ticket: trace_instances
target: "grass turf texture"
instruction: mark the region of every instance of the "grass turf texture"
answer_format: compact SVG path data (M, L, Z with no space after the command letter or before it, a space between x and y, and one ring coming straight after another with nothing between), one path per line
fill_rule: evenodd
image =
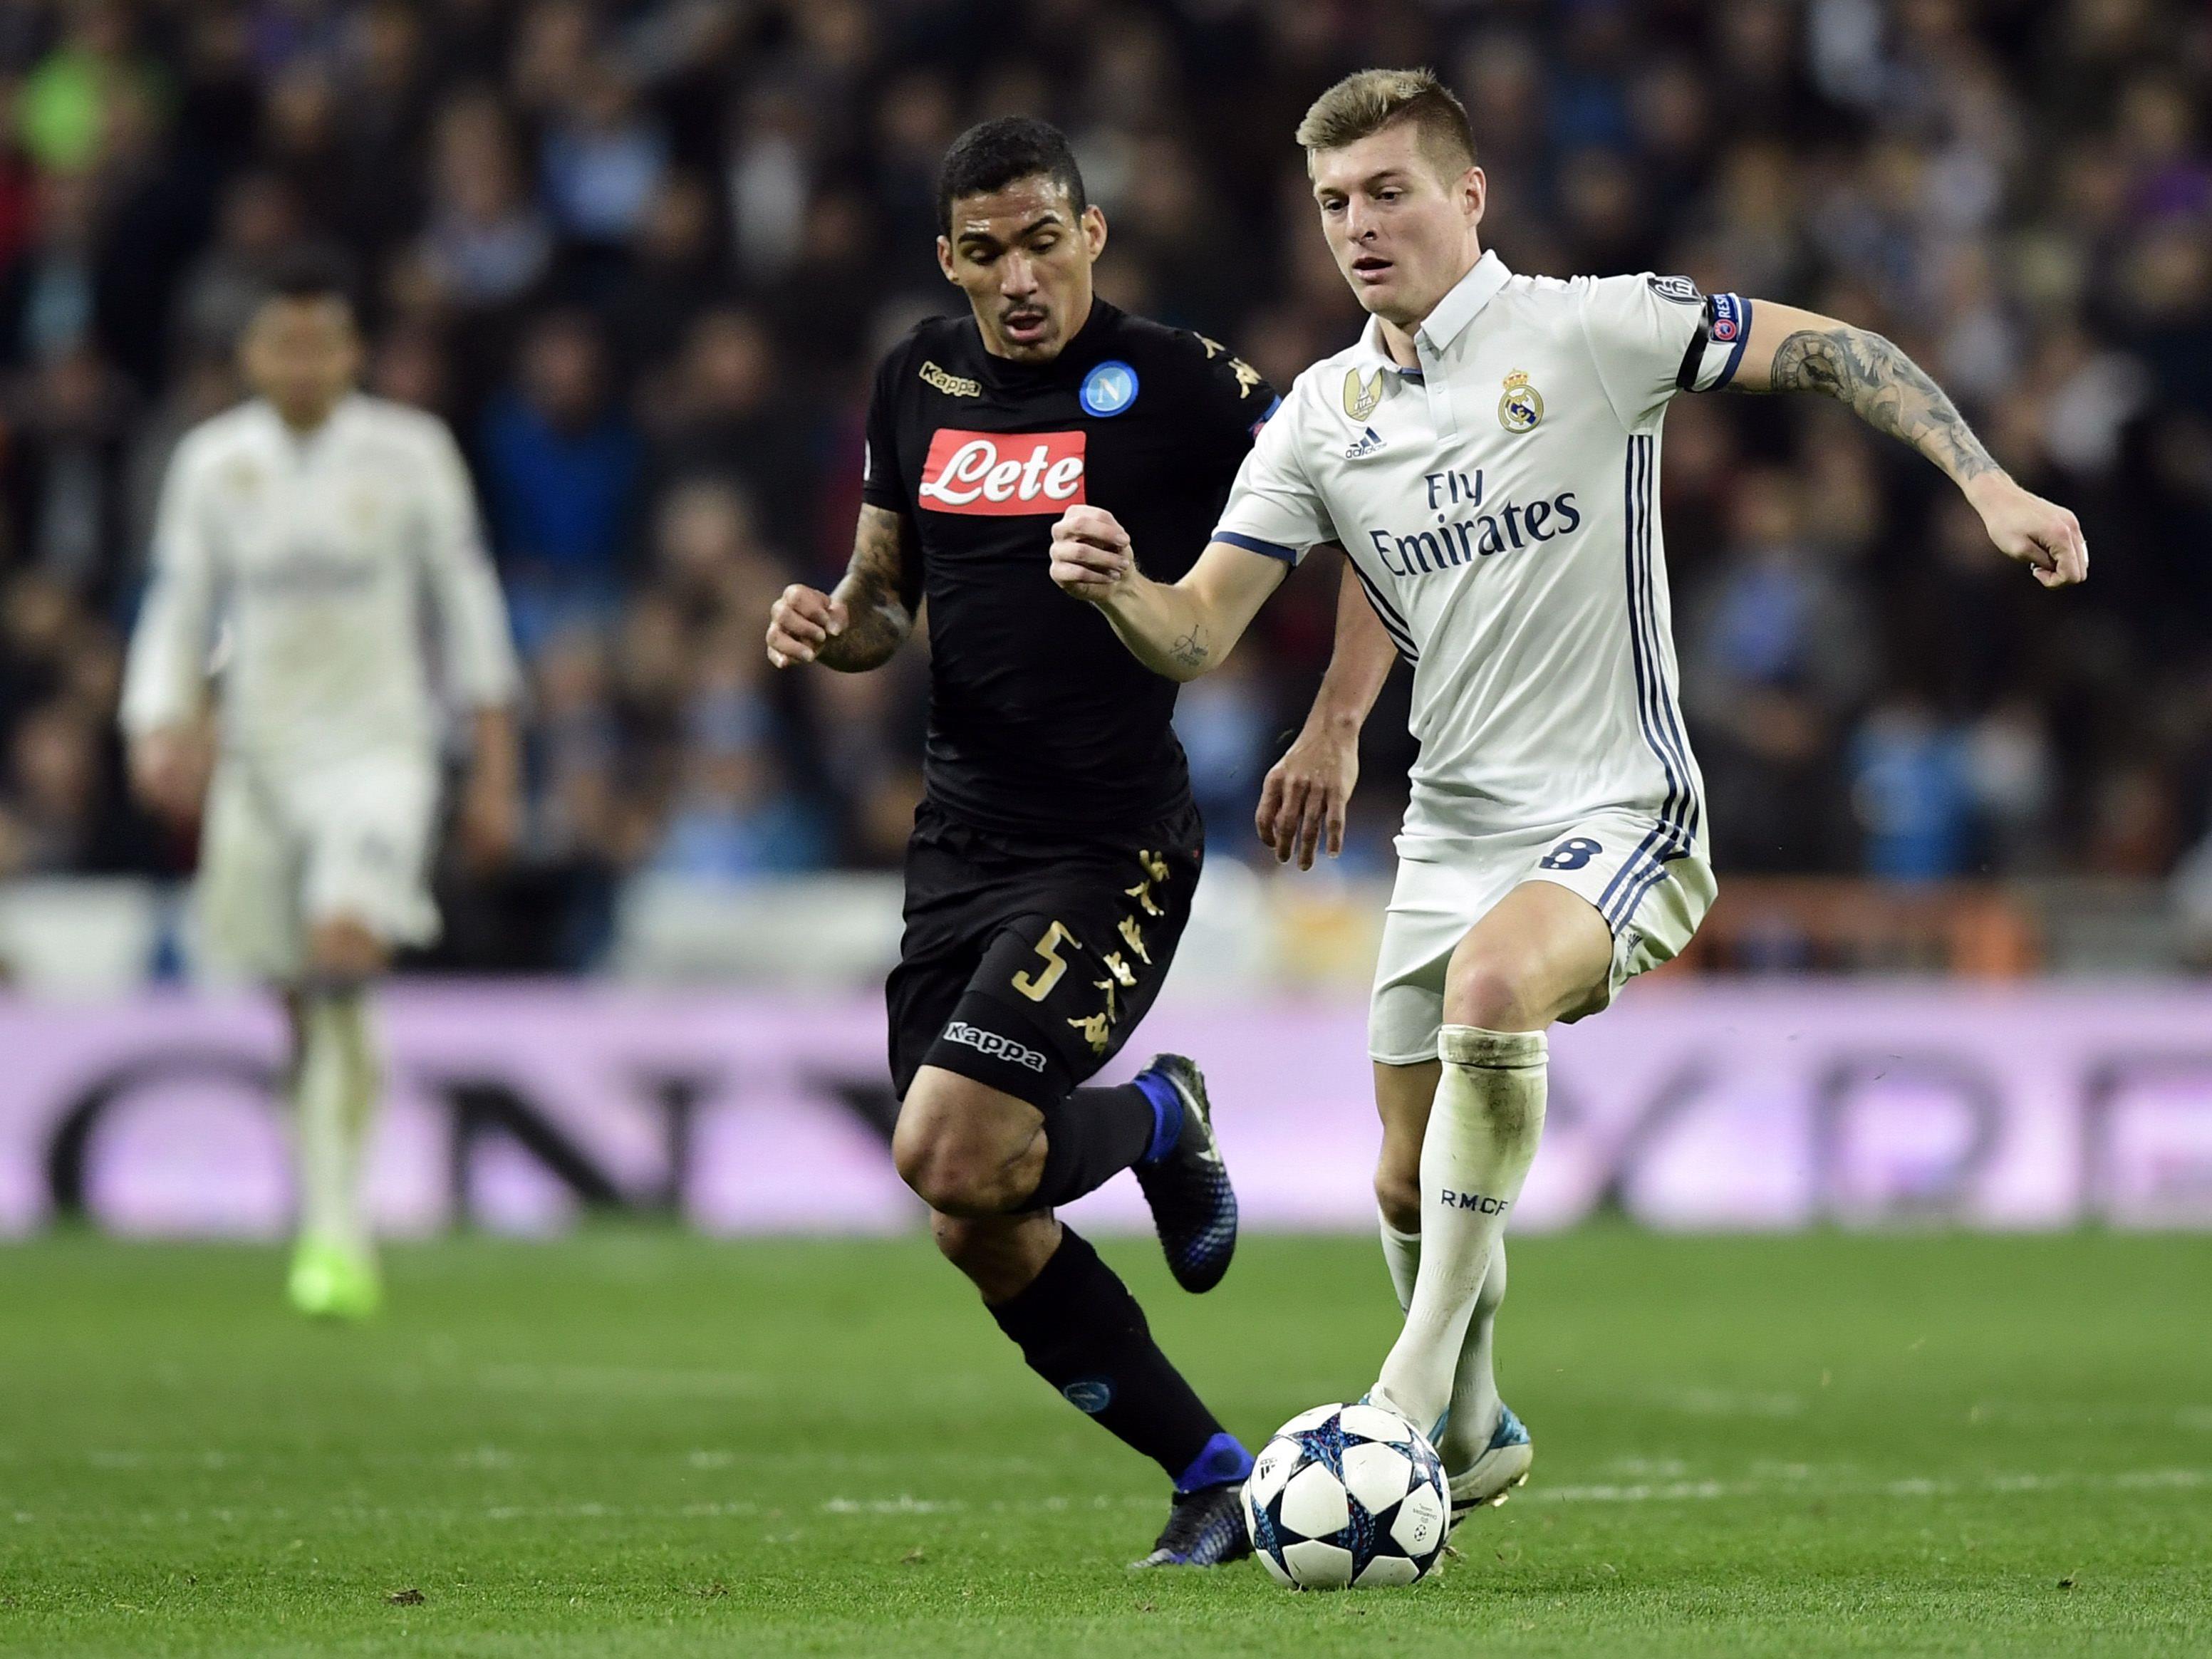
M0 1250L0 1652L46 1655L1146 1655L2185 1654L2212 1649L2212 1239L2148 1237L1668 1238L1608 1229L1516 1243L1502 1337L1508 1395L1532 1424L1540 1453L1529 1488L1462 1528L1443 1577L1410 1590L1292 1596L1247 1564L1218 1573L1127 1574L1164 1516L1164 1482L1032 1378L924 1241L730 1245L650 1232L593 1233L550 1246L465 1239L391 1252L392 1311L370 1329L313 1328L284 1311L275 1252L59 1238ZM1385 1349L1395 1314L1370 1240L1251 1239L1220 1292L1194 1301L1136 1241L1109 1247L1202 1390L1253 1443L1298 1408L1358 1393Z

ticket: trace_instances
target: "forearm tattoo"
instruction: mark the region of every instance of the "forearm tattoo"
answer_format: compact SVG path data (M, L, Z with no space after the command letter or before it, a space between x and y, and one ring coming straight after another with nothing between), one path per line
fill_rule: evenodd
M1803 330L1789 335L1776 351L1771 378L1775 392L1807 391L1828 396L1849 407L1870 425L1913 446L1961 485L1998 467L1946 393L1913 362L1885 337L1844 325L1825 331Z
M1169 653L1174 661L1184 667L1195 669L1206 664L1211 653L1205 639L1205 630L1201 625L1194 624L1188 630L1173 641L1169 648Z
M903 521L896 513L865 504L860 510L853 555L836 595L845 602L849 617L844 632L823 642L817 653L817 661L834 669L856 672L878 666L896 651L910 633L914 617L904 597Z

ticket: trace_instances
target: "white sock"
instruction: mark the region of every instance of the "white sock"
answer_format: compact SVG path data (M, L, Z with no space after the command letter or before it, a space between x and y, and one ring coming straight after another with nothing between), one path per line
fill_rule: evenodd
M1493 1335L1496 1315L1504 1297L1507 1282L1506 1244L1502 1236L1495 1243L1455 1372L1449 1420L1437 1446L1448 1473L1463 1473L1484 1453L1495 1430L1498 1409L1498 1394L1494 1374ZM1401 1310L1411 1307L1420 1259L1420 1234L1399 1231L1385 1218L1378 1218L1383 1254Z
M301 1234L311 1240L349 1249L365 1248L368 1237L358 1200L361 1156L380 1091L380 1079L364 994L357 991L315 992L307 996L301 1023L302 1046L295 1088Z
M1401 1311L1411 1308L1420 1257L1420 1233L1399 1231L1378 1212L1378 1224L1386 1264Z
M1493 1334L1497 1312L1504 1297L1507 1281L1505 1240L1501 1236L1495 1242L1455 1374L1449 1419L1437 1446L1448 1473L1465 1473L1486 1450L1498 1423L1499 1400L1493 1364Z
M1405 1327L1384 1364L1375 1393L1428 1432L1451 1405L1456 1371L1480 1291L1511 1206L1517 1200L1540 1138L1544 1114L1547 1045L1543 1032L1500 1032L1449 1024L1439 1033L1441 1077L1425 1135L1420 1163L1423 1227L1419 1269Z

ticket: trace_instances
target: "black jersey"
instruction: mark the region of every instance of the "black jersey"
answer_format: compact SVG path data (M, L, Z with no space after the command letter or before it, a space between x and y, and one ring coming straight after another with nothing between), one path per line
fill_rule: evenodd
M1258 374L1212 340L1134 317L1097 299L1084 326L1052 363L1029 366L988 355L972 316L925 320L890 352L877 373L868 420L865 501L907 520L909 597L927 595L933 699L925 770L928 796L956 817L1000 831L1061 833L1139 829L1182 809L1190 800L1187 764L1170 725L1176 684L1139 665L1095 607L1064 594L1048 577L1050 527L1071 504L1090 502L1110 511L1129 533L1144 572L1158 580L1179 580L1205 548L1237 467L1277 398Z

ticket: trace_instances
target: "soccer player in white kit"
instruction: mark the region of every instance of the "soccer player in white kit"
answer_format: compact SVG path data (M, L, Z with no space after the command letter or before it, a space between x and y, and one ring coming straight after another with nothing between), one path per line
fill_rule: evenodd
M446 693L473 712L473 763L458 827L474 857L495 860L513 842L517 821L516 669L501 594L482 544L470 478L450 432L434 416L357 392L362 349L352 313L336 275L307 260L282 277L252 317L240 354L255 398L202 424L182 439L165 479L152 553L152 580L131 646L121 708L135 788L160 812L185 823L204 814L197 898L210 957L224 969L280 988L290 1021L301 1224L288 1291L302 1312L362 1318L380 1304L380 1283L358 1194L360 1158L381 1088L366 992L397 946L428 942L439 921L426 885L439 793L441 714L425 659L425 623L436 624ZM205 715L211 677L220 686L210 782Z
M1317 100L1298 129L1326 240L1370 320L1358 344L1303 373L1244 463L1210 546L1175 586L1149 581L1121 527L1097 507L1073 507L1056 526L1052 575L1069 593L1100 605L1130 649L1158 672L1187 680L1218 665L1288 568L1317 544L1340 546L1359 582L1340 593L1337 650L1304 733L1268 779L1258 820L1263 838L1307 862L1323 828L1334 852L1356 769L1356 736L1395 652L1413 664L1412 732L1420 740L1371 1006L1370 1045L1385 1136L1376 1182L1387 1259L1407 1319L1370 1395L1438 1439L1459 1515L1525 1480L1533 1447L1492 1376L1491 1327L1505 1285L1502 1231L1535 1153L1544 1117L1547 1026L1603 1009L1624 981L1680 952L1714 898L1702 787L1680 711L1656 495L1661 420L1678 392L1811 390L1835 398L1941 467L1978 510L1996 546L2052 587L2086 577L2087 546L2072 514L2020 488L1991 459L1942 392L1887 340L1826 317L1647 274L1564 281L1514 276L1479 243L1487 186L1460 102L1426 72L1365 70Z

